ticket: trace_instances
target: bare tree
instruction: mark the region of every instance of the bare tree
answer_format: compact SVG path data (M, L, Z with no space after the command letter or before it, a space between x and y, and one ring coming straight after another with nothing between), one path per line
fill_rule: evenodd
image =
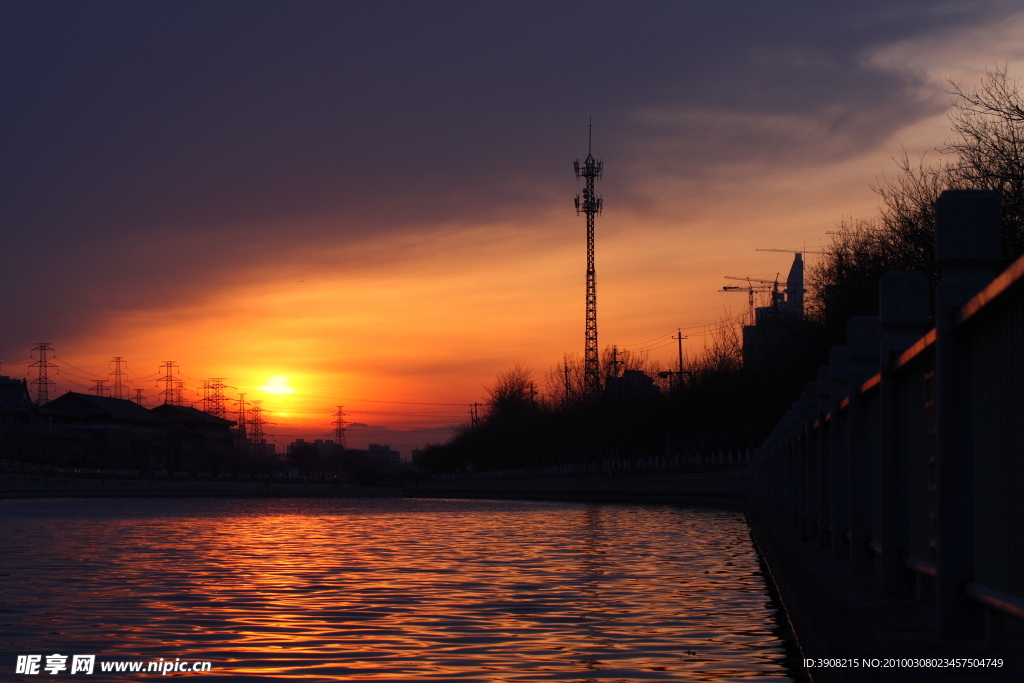
M1024 103L1017 80L1010 77L1006 67L996 68L987 72L980 85L970 90L951 80L952 109L949 115L953 137L938 151L951 156L928 164L923 156L915 165L905 153L895 160L900 173L871 187L880 197L879 216L868 220L843 219L818 264L809 273L808 282L811 292L809 307L818 320L832 328L833 342L839 342L849 316L877 314L877 281L888 270L922 270L936 280L934 260L934 204L940 193L947 189L990 189L1001 198L1003 254L1006 266L1024 252Z
M1003 239L1004 256L1011 259L1024 252L1024 102L1017 79L1010 76L1006 65L986 71L985 77L977 87L968 90L956 82L950 81L954 105L950 118L956 137L946 142L942 151L957 155L958 161L952 168L956 178L965 187L992 190L1000 196L1002 205Z
M499 418L511 416L521 413L535 405L535 385L531 370L521 362L517 362L509 370L499 373L493 386L486 388L489 398L487 405L489 418Z

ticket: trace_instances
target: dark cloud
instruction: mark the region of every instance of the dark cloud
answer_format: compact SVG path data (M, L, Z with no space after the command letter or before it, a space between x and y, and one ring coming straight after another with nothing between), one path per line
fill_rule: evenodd
M107 304L208 287L222 273L294 242L406 230L439 221L485 219L515 210L528 214L557 191L573 191L569 162L584 152L586 116L595 115L597 148L606 159L626 163L642 153L679 175L719 162L756 158L825 159L854 154L935 108L915 75L872 67L864 58L865 50L897 41L996 21L1012 10L1003 3L864 2L858 3L640 2L202 2L5 2L0 5L0 194L5 262L0 287L20 295L6 299L4 316L47 336L87 321ZM343 223L284 234L267 226L333 214L345 216Z

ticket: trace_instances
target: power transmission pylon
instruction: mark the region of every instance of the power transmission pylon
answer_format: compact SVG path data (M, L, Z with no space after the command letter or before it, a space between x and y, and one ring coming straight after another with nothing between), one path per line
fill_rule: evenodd
M109 391L105 384L108 380L102 379L93 379L94 387L90 390L94 395L99 396L107 396Z
M253 444L259 445L264 443L268 434L265 434L264 428L268 424L263 417L262 400L255 400L251 402L250 417L248 423L251 427L251 440Z
M122 357L114 357L111 361L114 365L114 371L109 375L113 378L111 387L109 389L109 395L114 398L120 399L124 399L127 389L124 384L123 380L126 373L122 369L122 365L126 365L126 360Z
M38 367L38 374L37 379L33 380L32 384L36 385L36 405L43 405L49 401L49 388L56 383L48 379L48 369L58 367L54 364L49 362L48 357L48 353L54 350L49 343L39 343L32 349L39 352L39 360L28 367Z
M236 402L238 408L236 412L238 418L237 423L238 428L244 439L247 429L247 411L245 398L246 394L244 393L239 393Z
M333 416L335 418L333 423L335 438L335 443L343 449L347 448L346 438L347 424L343 410L343 406L337 406L337 409Z
M224 378L211 378L203 382L203 396L200 400L204 407L204 411L210 414L221 418L225 418L227 411L225 406L226 398L224 394L224 389L233 388L224 384Z
M142 406L145 398L143 394L143 389L135 389L135 395L132 400L139 405Z
M592 123L588 130L588 154L582 166L578 159L573 162L577 180L585 179L582 202L578 194L575 199L576 212L586 214L587 228L586 314L586 326L584 364L584 394L589 398L594 398L600 393L602 382L600 367L597 330L597 316L594 233L595 229L595 217L601 213L603 200L595 194L594 182L602 176L603 162L594 159L591 152Z
M175 361L164 361L160 367L165 373L161 380L164 384L164 389L160 394L164 398L163 404L180 405L180 399L177 391L176 378L174 377L175 371L178 367Z

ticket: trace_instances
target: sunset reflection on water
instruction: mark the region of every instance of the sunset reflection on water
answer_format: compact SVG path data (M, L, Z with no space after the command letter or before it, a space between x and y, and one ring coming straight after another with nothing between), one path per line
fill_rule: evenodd
M6 552L2 582L7 619L0 629L11 670L15 654L94 653L99 660L176 658L213 661L213 673L234 679L567 681L788 679L782 641L742 515L738 512L668 507L484 501L366 500L130 500L0 501L6 523L1 535Z

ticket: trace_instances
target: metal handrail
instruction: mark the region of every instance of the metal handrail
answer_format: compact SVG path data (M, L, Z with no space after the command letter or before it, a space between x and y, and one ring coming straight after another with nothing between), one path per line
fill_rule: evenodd
M972 582L966 585L966 593L968 597L988 607L1020 620L1024 622L1024 600L980 585Z

